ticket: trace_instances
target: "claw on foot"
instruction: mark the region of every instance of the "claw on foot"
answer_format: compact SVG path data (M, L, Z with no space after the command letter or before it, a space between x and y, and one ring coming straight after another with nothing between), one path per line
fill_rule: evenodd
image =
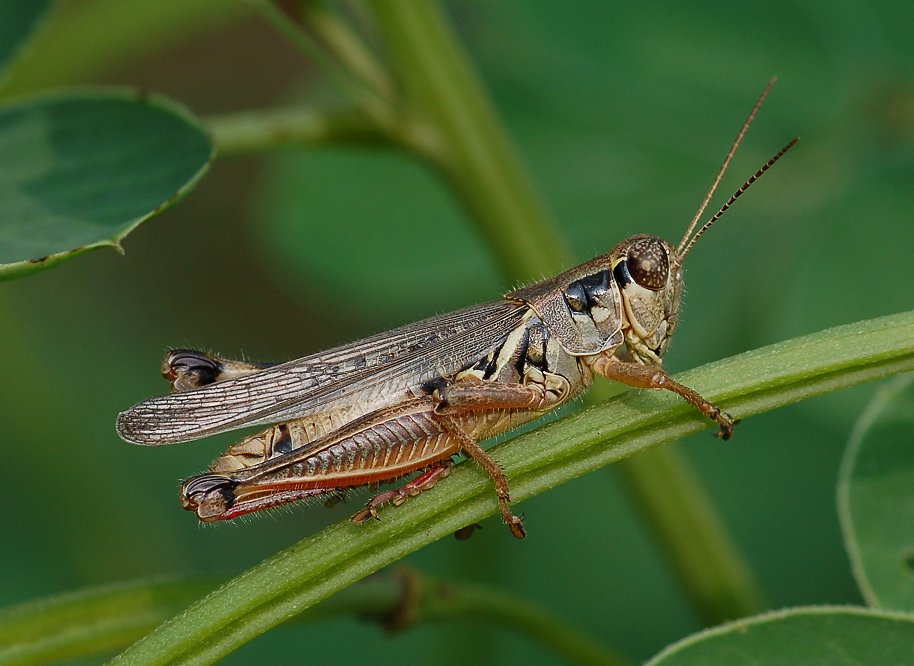
M505 521L512 533L514 537L520 540L524 539L526 536L526 531L521 517L511 515L509 520Z
M715 420L720 424L720 430L714 436L726 441L732 437L735 426L741 422L741 419L733 419L729 414L721 412Z
M373 518L376 520L380 520L376 508L371 506L369 506L358 512L351 517L351 521L355 524L362 524Z

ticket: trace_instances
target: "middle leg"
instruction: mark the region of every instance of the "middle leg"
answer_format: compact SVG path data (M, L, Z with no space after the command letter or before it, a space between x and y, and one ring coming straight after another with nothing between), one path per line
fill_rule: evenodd
M510 507L511 498L508 480L500 466L478 443L476 439L462 424L461 416L469 417L486 413L505 411L526 412L533 417L562 403L570 393L568 381L563 378L550 373L547 382L526 384L476 381L458 382L437 390L434 395L436 402L435 411L436 419L459 443L460 450L477 463L493 481L502 518L517 539L523 539L526 535L522 519L511 512Z

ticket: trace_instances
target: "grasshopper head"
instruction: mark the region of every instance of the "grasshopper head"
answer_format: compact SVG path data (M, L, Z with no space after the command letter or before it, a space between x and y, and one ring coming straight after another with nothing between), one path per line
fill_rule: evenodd
M683 284L682 262L675 248L662 239L647 235L636 235L622 241L609 254L614 281L619 290L623 309L622 318L626 343L632 355L639 361L656 365L665 352L678 322Z
M666 350L678 322L683 284L683 265L685 258L698 240L754 182L797 143L797 137L790 141L739 188L710 219L696 229L699 221L744 134L774 81L772 81L759 100L743 127L716 178L678 246L674 247L662 239L646 235L633 236L619 243L609 254L614 280L621 293L623 328L627 347L637 361L648 364L658 364Z
M730 207L741 195L797 142L798 137L790 141L739 188L710 219L695 230L745 133L775 81L773 78L742 127L714 181L678 246L674 247L662 239L647 235L633 236L616 245L609 253L565 272L551 279L509 292L505 298L526 304L535 311L568 354L575 356L589 356L613 351L624 343L635 361L656 366L668 347L678 321L683 284L683 262L695 243Z
M665 351L678 319L682 282L681 261L674 247L661 239L646 235L637 235L624 240L607 253L546 281L508 293L508 298L526 303L536 312L567 353L576 356L588 356L615 349L624 343L638 361L656 364Z

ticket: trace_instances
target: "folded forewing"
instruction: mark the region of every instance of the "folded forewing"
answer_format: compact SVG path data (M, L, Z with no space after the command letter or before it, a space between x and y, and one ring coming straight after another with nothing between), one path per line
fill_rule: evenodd
M441 315L306 357L271 367L249 375L143 401L118 416L117 431L122 438L130 442L155 445L187 441L250 425L259 425L315 414L328 404L364 401L381 406L385 396L458 371L497 348L513 328L520 324L528 310L525 306L503 300L488 303Z

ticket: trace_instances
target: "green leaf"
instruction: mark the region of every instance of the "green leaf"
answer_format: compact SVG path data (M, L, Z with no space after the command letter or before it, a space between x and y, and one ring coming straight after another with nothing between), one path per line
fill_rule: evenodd
M881 388L861 416L850 438L841 471L838 494L841 522L855 577L865 599L872 606L914 611L914 377L908 375L892 381Z
M70 93L33 99L0 108L0 281L48 267L99 246L120 247L121 240L140 223L166 209L186 193L206 169L212 157L212 144L201 126L183 109L163 98L127 91Z
M0 6L0 85L7 77L9 64L17 57L32 35L41 21L47 14L53 2L52 0L5 0Z
M850 607L813 607L792 609L770 613L727 624L692 636L671 646L648 662L647 666L749 665L756 666L795 664L806 666L879 666L914 663L914 616Z

